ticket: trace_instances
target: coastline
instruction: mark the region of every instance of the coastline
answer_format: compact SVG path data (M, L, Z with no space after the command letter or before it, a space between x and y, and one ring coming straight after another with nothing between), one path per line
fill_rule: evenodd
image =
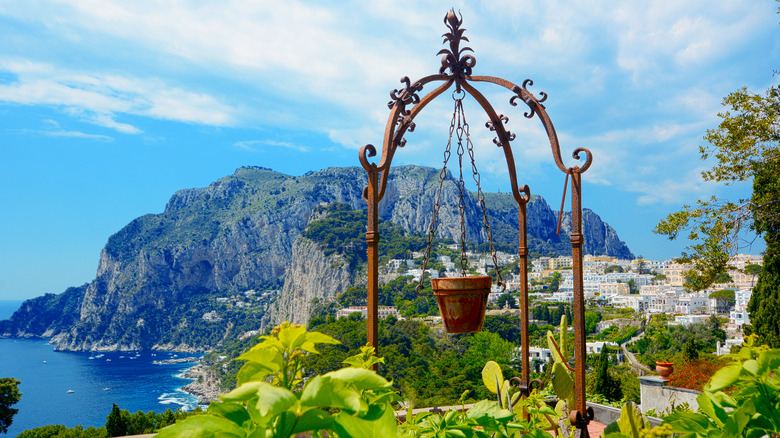
M210 371L206 365L199 363L183 372L183 377L194 381L180 388L184 392L198 397L198 406L207 406L213 401L220 401L218 397L222 392L220 389L220 383L212 371Z

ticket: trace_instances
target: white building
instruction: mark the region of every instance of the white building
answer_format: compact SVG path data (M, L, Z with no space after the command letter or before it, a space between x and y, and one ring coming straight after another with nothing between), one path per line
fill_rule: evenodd
M712 315L676 315L675 318L675 323L680 324L684 326L688 326L695 323L699 323L707 321Z
M364 319L367 318L367 306L352 306L338 310L336 314L336 318L348 317L350 315L356 313L360 313ZM397 318L401 318L395 306L378 306L378 315L380 319L384 319L391 315Z
M701 315L709 313L710 303L710 299L708 298L699 296L695 297L687 296L689 297L681 297L677 299L675 313L686 315Z

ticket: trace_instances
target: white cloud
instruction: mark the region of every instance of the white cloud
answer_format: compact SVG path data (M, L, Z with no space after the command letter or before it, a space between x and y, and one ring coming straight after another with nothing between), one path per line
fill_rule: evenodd
M0 85L0 101L25 105L42 105L64 107L72 114L78 114L86 121L127 134L138 134L142 132L138 127L115 120L116 114L138 115L173 121L221 126L228 125L234 117L234 110L211 96L170 86L158 80L65 70L46 63L38 63L26 60L5 58L0 60L0 70L13 74L18 78L14 81Z

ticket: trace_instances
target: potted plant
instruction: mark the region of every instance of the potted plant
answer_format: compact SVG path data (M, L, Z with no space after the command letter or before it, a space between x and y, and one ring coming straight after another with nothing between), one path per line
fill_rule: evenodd
M668 379L673 372L673 363L664 361L656 361L656 371L661 378Z
M473 277L455 277L431 279L433 292L436 297L446 332L451 333L473 333L481 331L486 310L488 296L491 290L492 276L475 276Z

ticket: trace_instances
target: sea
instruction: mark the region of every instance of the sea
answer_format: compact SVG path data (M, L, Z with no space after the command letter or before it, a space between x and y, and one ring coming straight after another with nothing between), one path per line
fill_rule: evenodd
M114 402L122 409L132 412L143 411L161 412L169 408L190 410L197 407L197 398L179 389L192 381L181 376L187 369L193 366L193 362L160 364L165 360L201 356L197 354L174 352L148 351L116 352L56 352L46 339L28 339L0 338L0 377L13 377L20 381L21 401L12 407L18 410L8 431L8 436L13 437L28 429L53 424L61 424L71 428L78 425L99 427L104 425ZM21 305L21 301L0 301L0 320L8 318Z

